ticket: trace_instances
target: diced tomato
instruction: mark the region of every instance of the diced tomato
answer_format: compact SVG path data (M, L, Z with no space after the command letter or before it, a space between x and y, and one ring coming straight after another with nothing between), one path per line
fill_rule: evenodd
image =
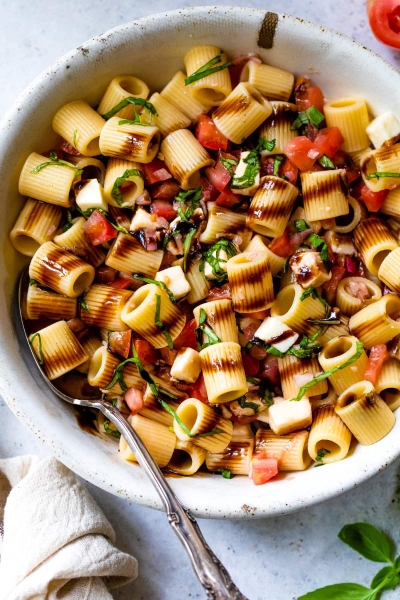
M133 415L137 414L143 407L144 402L143 401L143 393L139 390L133 387L131 387L125 392L124 399L130 410Z
M308 86L310 87L301 86L306 89L296 90L295 96L296 98L296 104L299 111L304 111L313 106L323 113L324 103L324 98L323 94L321 90L318 86Z
M108 338L108 348L110 352L114 354L118 354L124 357L124 358L128 358L130 352L131 346L132 330L127 330L125 331L111 331Z
M180 191L180 186L176 181L172 180L168 180L154 184L151 188L151 197L162 200L173 200Z
M332 275L331 279L323 284L323 289L328 293L335 293L339 283L346 273L346 268L338 266L333 266L331 270Z
M183 329L179 335L174 341L174 348L178 350L184 347L188 347L198 351L198 346L196 338L195 330L196 326L196 319L191 319L193 320L187 321Z
M389 353L385 344L377 344L371 348L367 364L364 375L364 380L369 381L375 386L382 370L383 365L389 358Z
M267 309L263 310L257 311L250 313L246 313L246 317L254 319L263 320L269 316L270 316L270 309Z
M289 229L286 229L283 235L279 237L274 239L269 246L269 250L278 256L282 258L287 258L297 249L297 245L293 244L289 233Z
M169 201L163 200L154 200L151 205L150 208L151 213L155 214L159 217L165 218L166 220L170 220L174 219L177 213L176 208L175 210Z
M314 143L321 152L323 154L331 158L332 158L339 149L344 142L344 139L338 127L327 127L320 130L314 140Z
M285 159L282 163L279 169L279 173L280 177L284 176L288 179L291 184L295 185L297 180L298 174L298 168L288 159L290 158L285 158Z
M119 277L108 284L112 287L120 289L127 289L131 286L133 282L133 278L125 277Z
M301 171L310 171L317 159L322 156L322 154L315 144L306 137L304 136L298 136L289 141L284 148L284 152L294 165Z
M190 397L196 398L204 403L209 404L209 402L206 388L203 374L201 374L195 383L191 386L189 391Z
M265 483L278 474L278 460L275 458L268 458L267 454L265 450L264 450L254 455L252 459L252 477L253 481L256 485L260 485Z
M199 186L203 187L202 188L203 196L204 201L215 201L219 194L219 191L210 183L206 177L201 177L199 181Z
M354 167L354 163L351 156L340 150L338 150L331 158L336 168L344 168L346 172L347 180L350 185L360 177L360 171Z
M103 284L108 284L115 280L117 270L109 266L103 265L95 269L95 282Z
M199 117L196 129L196 138L201 145L206 148L216 150L222 149L223 150L227 150L229 141L224 134L221 133L210 116L203 114Z
M107 220L99 211L95 210L85 223L83 230L85 235L92 244L93 245L99 245L110 240L115 238L117 236L117 232Z
M278 362L277 358L272 355L268 354L263 361L260 367L259 377L262 379L267 380L272 388L276 387L279 382L279 369Z
M144 176L147 184L151 185L158 182L167 180L172 178L172 176L167 169L165 163L158 159L154 159L152 162L142 165Z
M220 160L220 158L228 158L232 159L237 160L235 156L227 153L220 152L219 157L214 167L207 167L205 170L205 175L208 180L218 191L222 192L228 184L230 182L231 176L229 172L223 165Z
M377 39L383 43L393 48L400 49L400 6L397 0L368 0L367 4L369 21L372 31Z
M76 156L81 156L81 153L75 149L75 147L65 140L64 139L60 146L60 150L64 153L65 153Z
M218 206L228 207L229 208L239 203L241 199L240 195L233 193L229 186L227 186L220 194L217 198L215 202Z
M134 344L138 357L144 365L148 365L152 364L158 360L158 354L154 348L145 340L139 339L134 339Z
M250 355L245 351L243 349L242 354L242 361L244 370L246 375L250 376L254 376L258 373L259 369L259 361L255 358Z
M207 302L222 299L230 299L231 297L231 291L229 283L225 283L220 287L215 287L211 288L211 289L208 296L206 300Z
M368 186L361 180L353 189L352 195L356 199L362 201L370 212L378 212L382 206L388 196L389 190L383 190L376 192L370 190Z
M170 350L166 345L166 347L159 349L160 354L163 361L168 365L172 366L175 360L178 351L174 349Z

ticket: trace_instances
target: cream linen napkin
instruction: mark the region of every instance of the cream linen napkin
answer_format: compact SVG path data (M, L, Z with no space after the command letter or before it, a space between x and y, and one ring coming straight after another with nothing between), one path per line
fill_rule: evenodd
M137 562L135 558L114 548L115 534L113 528L86 489L81 486L72 472L53 457L39 461L37 457L23 456L0 461L0 529L3 524L3 540L0 532L0 600L112 600L108 590L130 582L137 577Z

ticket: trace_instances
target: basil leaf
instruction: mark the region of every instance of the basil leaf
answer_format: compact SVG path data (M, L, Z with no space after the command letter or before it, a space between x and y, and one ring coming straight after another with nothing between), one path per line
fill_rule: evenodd
M45 168L49 166L61 166L70 168L76 170L76 176L83 174L83 169L79 169L71 163L67 161L59 159L55 153L51 152L50 155L50 160L40 164L30 171L31 174L35 174L39 172Z
M123 234L127 234L129 233L127 229L120 225L112 223L112 222L108 220L109 224L115 229L120 232L125 233Z
M196 227L193 228L193 229L189 231L185 238L183 245L184 252L183 261L183 271L186 272L188 267L187 262L191 247L193 238L197 231Z
M226 479L230 479L232 478L232 474L230 470L220 468L222 469L218 469L217 473L221 473L222 477Z
M277 177L279 177L279 170L280 166L284 159L284 157L282 156L277 156L274 158L273 171L273 175Z
M123 203L123 198L122 194L120 190L120 186L130 177L138 177L144 179L142 171L138 169L126 169L122 176L116 178L112 189L111 194L114 199L120 207Z
M334 164L328 156L324 155L316 161L322 166L322 167L331 169L335 169L335 165Z
M257 148L259 151L266 150L270 152L274 150L276 143L276 139L270 140L268 140L264 138L259 138L259 142L258 143Z
M153 115L157 115L156 109L153 104L141 98L137 97L127 97L121 101L109 111L106 113L101 115L103 119L108 120L112 117L118 112L122 109L131 104L141 106L147 109Z
M312 592L310 592L297 598L297 600L373 600L374 597L372 590L358 584L352 583L342 583L333 585L318 589Z
M392 551L390 542L387 536L382 532L370 524L363 522L346 525L342 528L338 536L341 540L363 556L368 559L375 562L391 562Z
M238 161L237 161L233 159L225 158L221 157L220 160L221 163L233 178L234 174L233 167L235 167L238 165Z
M259 410L259 408L258 404L251 402L247 402L246 399L246 394L238 399L237 400L239 405L242 409L249 408L253 410L255 414L257 414Z
M222 284L228 277L227 272L222 266L222 264L226 264L230 258L237 255L237 250L233 243L227 239L221 238L203 254L203 261L201 270L204 271L204 265L206 262L211 266L214 277L208 279ZM226 254L226 259L221 257L220 255L222 251Z
M323 459L326 455L331 453L331 451L327 449L323 448L322 448L318 450L315 460L316 462L323 463Z
M274 402L271 391L269 389L265 389L264 395L261 399L263 404L267 406L268 407L272 406L274 403Z
M29 282L29 286L37 285L38 283L37 281L31 278Z
M38 338L39 361L39 363L42 366L44 363L44 357L42 349L42 343L41 334L38 332L31 337L28 340L31 346L36 337Z
M309 229L310 229L310 227L307 222L303 219L301 219L295 221L295 226L298 232L303 232Z
M299 113L298 116L292 125L291 130L299 129L304 126L311 123L317 127L321 124L325 117L315 106L312 106L306 110Z
M156 285L162 289L167 293L169 298L172 303L176 303L177 301L173 293L172 292L163 281L159 281L144 277L141 276L137 274L133 274L133 278L143 282L145 283L152 284Z
M400 575L390 566L383 568L376 574L371 583L371 588L375 589L379 587L380 590L388 590L396 588L400 581Z
M103 426L106 433L111 435L118 439L121 437L121 433L116 429L115 430L113 425L111 428L110 423L110 421L106 419L105 419L103 423Z
M172 338L169 332L165 327L163 322L162 322L160 317L161 305L161 296L158 294L156 294L156 304L155 319L155 323L159 328L163 334L167 342L168 348L173 351L173 345Z
M201 307L199 317L199 325L196 327L195 332L197 340L200 350L217 343L221 343L222 341L215 333L210 326L206 324L207 314L205 310ZM202 334L206 334L208 342L203 343L203 338Z
M78 131L79 130L75 129L73 135L73 145L76 149L76 143L77 139Z
M229 67L232 63L228 62L218 65L222 61L222 54L220 53L212 59L202 66L189 76L184 79L185 86L190 84L200 79ZM217 65L219 66L213 66Z
M400 177L400 173L386 172L375 172L366 176L367 179L371 179L376 178L376 179L388 177L389 178L398 178Z
M186 209L185 213L181 207L178 208L178 213L182 220L187 221L192 217L196 209L198 208L203 197L203 191L201 185L199 187L185 191L181 191L175 198L175 201L186 205Z
M79 297L78 298L78 303L86 312L90 312L89 308L88 308L87 304L84 299L85 294Z
M319 300L326 310L326 312L327 316L329 311L330 313L330 307L326 300L321 297L318 291L315 287L311 287L307 289L301 294L300 299L302 301L311 296L315 299Z

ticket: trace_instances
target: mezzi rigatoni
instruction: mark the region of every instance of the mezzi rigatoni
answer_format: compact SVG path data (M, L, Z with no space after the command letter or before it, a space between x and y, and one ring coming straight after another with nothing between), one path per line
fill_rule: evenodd
M186 75L179 70L172 78L168 84L161 90L160 95L169 102L184 113L194 123L202 113L207 113L210 107L210 106L199 101L194 95L193 86L190 85L186 86L185 83Z
M334 407L323 407L318 410L314 418L309 437L308 444L308 452L311 458L318 461L322 464L326 464L336 462L343 459L348 453L350 446L352 435L350 431L341 419L335 412Z
M252 199L245 223L254 231L265 236L278 237L283 234L286 227L295 202L298 195L298 189L290 183L278 177L272 176L264 176L260 182L260 186Z
M207 456L210 456L206 450L196 445L189 441L184 441L177 439L175 444L175 448L171 458L167 466L168 470L178 474L187 476L192 475L197 472L204 462Z
M400 406L400 391L399 387L400 375L400 362L394 358L389 358L389 360L383 364L382 370L375 386L375 390L386 403L393 412Z
M247 385L246 378L241 357L241 350L239 344L232 342L221 342L203 349L200 353L203 374L208 397L211 404L218 404L228 402L241 397L247 392Z
M328 127L338 127L340 130L345 140L341 148L346 152L354 152L368 147L370 142L366 130L369 123L368 109L365 100L358 98L338 98L328 102L324 105L324 113Z
M213 471L220 472L223 470L228 470L233 475L249 475L254 446L254 439L240 440L232 439L227 447L218 453L208 452L206 458L206 465L208 470Z
M70 193L73 182L77 175L77 169L58 164L52 164L47 167L38 169L44 164L52 161L47 157L33 152L28 157L25 162L20 175L18 188L21 195L28 196L41 201L67 208L71 207L73 203L73 198Z
M356 346L357 342L357 338L353 336L340 336L329 341L323 348L318 357L319 363L324 371L326 372L347 362L351 357L355 355L357 350ZM356 362L330 375L329 380L335 392L339 395L343 392L350 386L362 380L364 375L367 364L367 356L365 352L362 353Z
M252 85L264 96L270 100L288 101L291 94L294 82L294 75L287 71L251 60L249 60L242 70L241 77L241 81L246 82Z
M219 106L224 99L231 93L232 89L230 77L228 69L223 69L186 85L192 88L193 96L200 102L208 106ZM225 52L221 52L220 48L216 46L195 46L186 53L184 60L187 76L189 77L211 60L219 56L219 61L217 65L227 63L227 58Z
M196 320L196 324L199 325L201 311L205 311L206 315L206 322L212 329L216 335L220 338L222 342L231 342L238 343L238 329L232 304L229 299L221 299L204 303L196 307L193 311L194 316ZM203 334L203 338L205 338L206 334Z
M360 164L361 172L364 182L372 191L376 192L388 189L392 189L400 185L400 181L398 177L400 173L400 143L387 146L366 152L361 158Z
M146 127L129 123L125 123L118 117L112 117L104 124L100 137L100 152L105 156L116 158L121 158L131 162L150 163L156 156L158 152L160 144L160 133L158 128L150 125Z
M42 244L53 239L57 231L57 229L62 217L62 213L60 207L48 203L40 202L30 198L24 206L13 228L10 233L10 239L15 249L26 256L32 257Z
M309 295L307 298L301 299L304 291L300 284L294 283L284 287L277 295L275 303L271 308L271 317L277 317L283 324L299 333L304 333L310 336L314 335L318 330L318 326L309 322L308 319L320 319L324 317L325 313L325 307L316 299Z
M385 344L400 334L400 322L397 320L400 315L400 298L393 294L387 294L377 301L362 309L351 317L349 323L349 329L353 336L356 336L369 350L374 345L381 343Z
M105 260L106 265L112 267L125 273L136 273L148 277L153 278L159 269L163 256L163 251L159 250L149 253L146 250L138 240L134 237L121 232L117 237Z
M116 158L110 158L107 164L104 183L104 196L109 205L116 207L134 207L136 199L142 195L144 190L144 177L140 164L127 160ZM126 191L121 186L125 185Z
M327 170L325 171L306 172L301 174L301 179L303 194L303 199L306 218L309 221L316 221L331 218L348 214L349 210L349 205L347 200L348 192L348 188L344 170Z
M178 129L169 134L163 141L161 145L161 151L164 157L165 163L172 174L178 181L184 190L195 188L198 184L200 177L200 170L205 167L211 166L215 163L208 153L200 144L192 133L186 129Z
M170 431L167 427L138 415L132 415L127 419L146 447L154 460L161 468L166 466L172 457L176 441L176 435ZM132 451L129 447L125 439L121 436L120 441L120 453L123 459L130 461L136 462L136 458Z
M311 458L307 451L307 444L309 435L309 431L301 431L279 436L269 429L259 428L255 437L255 453L261 452L265 451L268 458L277 458L280 471L303 471L311 464Z
M188 398L181 403L176 412L182 422L190 432L192 438L184 431L178 422L174 419L174 430L177 437L183 441L191 441L196 445L210 452L219 452L225 449L231 440L233 427L232 422L222 417L209 406L194 398ZM214 430L219 430L215 434L203 436L201 435L210 432Z
M227 268L228 278L231 290L233 307L236 312L245 313L265 310L274 304L274 294L272 277L268 254L259 252L243 252L229 259L227 263Z
M380 267L383 261L390 252L398 248L398 244L393 234L385 223L377 217L370 217L360 223L354 231L354 240L355 246L359 253L362 260L368 269L373 275L377 275Z
M53 237L53 241L56 245L66 249L87 262L96 268L104 262L105 258L105 253L101 246L93 246L84 234L84 226L86 221L84 217L77 217L71 221L71 226L65 231Z
M251 238L250 244L245 248L246 252L262 252L267 254L271 271L272 276L276 276L282 269L285 262L285 258L283 258L273 253L268 247L269 240L262 236L258 234Z
M215 243L222 233L229 236L233 233L242 233L246 226L246 216L244 213L236 212L222 206L217 205L215 202L207 202L208 217L207 226L201 234L199 238L201 243L210 244Z
M100 154L99 140L101 132L106 122L101 117L87 102L81 100L77 100L69 103L60 108L53 119L52 126L55 132L65 139L80 153L86 156L96 156Z
M382 292L379 286L375 283L364 277L347 277L341 280L337 288L336 297L336 303L342 314L350 317L365 306L377 301L382 297ZM366 286L368 297L362 299L358 298L352 293L352 289L358 289L353 284Z
M185 129L191 126L191 119L183 112L181 110L158 93L154 93L149 99L157 111L157 115L153 116L152 121L154 126L158 127L163 137L165 137L171 133L179 129ZM145 108L141 117L145 118L145 116L150 117L150 112Z
M283 397L289 399L296 397L302 385L316 376L321 372L321 368L316 358L300 359L292 355L288 355L282 358L278 358L278 364ZM322 380L311 387L305 392L304 397L310 397L325 394L328 390L328 385L326 380Z
M107 349L107 347L103 345L96 350L91 358L88 371L88 381L90 385L101 388L105 388L113 378L116 368L120 362L119 358L110 353Z
M291 128L297 116L298 112L296 105L292 103L280 101L271 101L272 110L271 114L262 125L260 129L260 138L267 140L275 140L273 151L263 150L263 155L276 154L283 153L285 147L288 142L298 135L297 131Z
M127 98L136 99L134 98L147 99L150 90L146 83L139 78L129 75L120 75L112 79L107 88L96 111L102 116L116 107L116 106ZM130 104L120 109L115 115L122 119L134 119L135 115L135 108L137 113L140 113L142 108L139 104Z
M122 331L129 328L121 318L122 310L132 295L132 291L116 289L110 286L99 284L93 284L84 299L87 310L81 306L81 319L89 326L101 328L105 328L110 331Z
M26 315L28 319L33 320L44 318L55 320L62 319L67 321L74 318L77 313L77 298L65 296L40 287L37 284L33 283L28 287L26 303Z

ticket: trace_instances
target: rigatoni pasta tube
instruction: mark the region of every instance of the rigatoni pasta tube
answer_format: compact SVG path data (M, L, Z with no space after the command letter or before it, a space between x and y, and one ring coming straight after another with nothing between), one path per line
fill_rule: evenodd
M203 375L208 397L211 404L228 402L236 399L247 393L247 383L241 357L241 348L239 344L232 342L221 342L203 349L200 353Z
M208 104L202 103L195 98L193 92L193 87L190 85L186 86L185 83L186 76L183 72L178 71L160 93L161 96L180 110L191 119L192 123L196 122L199 116L203 113L207 113L210 107Z
M248 245L245 249L246 252L265 252L267 253L272 276L276 275L282 270L285 260L285 259L273 253L268 247L269 240L258 234L253 237Z
M82 373L88 373L91 358L95 352L98 348L102 347L102 341L92 329L89 329L79 340L82 347L86 353L89 357L88 360L77 367L76 370Z
M183 476L192 475L197 472L204 462L207 455L207 451L189 441L184 441L177 439L176 442L174 451L170 460L167 466L168 470Z
M240 313L254 312L264 310L271 307L274 302L274 293L272 277L269 261L268 254L260 252L243 252L229 259L226 265L234 310Z
M84 298L88 311L81 307L80 315L82 320L89 326L101 328L105 328L110 331L122 331L129 328L121 318L121 313L124 306L132 295L132 291L118 289L111 286L100 284L93 284Z
M253 197L247 214L246 221L247 226L261 235L272 237L278 237L282 235L286 227L292 210L298 194L298 189L289 182L274 176L264 176L260 182L260 186Z
M26 314L28 319L33 320L44 318L55 320L64 319L67 321L75 317L77 310L77 299L54 293L46 289L42 289L37 285L30 285L27 292L26 309Z
M204 303L196 307L193 311L197 326L199 325L200 317L200 313L203 309L206 313L206 322L220 339L223 342L231 342L238 343L238 329L234 312L231 301L228 299L220 299Z
M400 322L396 321L400 314L400 298L393 294L387 294L379 300L355 313L350 319L349 324L349 331L355 336L369 349L376 344L385 344L400 333Z
M133 387L138 389L142 389L143 385L143 380L139 374L138 370L135 364L131 363L127 363L123 368L122 374L124 382L127 388ZM122 394L125 390L122 389L120 383L116 382L112 387L108 389L108 394Z
M144 188L144 178L140 164L127 160L115 158L110 158L107 164L104 185L104 196L109 205L117 207L133 207L137 198L143 194ZM113 195L113 189L118 178L122 178L125 174L124 183L128 184L124 190L117 186L122 196L122 204L119 204Z
M144 444L154 460L160 468L166 467L172 456L175 447L176 439L176 435L170 431L167 427L138 415L132 415L127 419ZM136 458L125 440L121 435L119 450L120 448L121 457L126 460L136 462Z
M110 203L108 207L110 213L112 217L116 222L119 225L129 231L130 225L132 220L129 214L125 209L112 206Z
M105 388L113 378L116 368L120 362L117 356L110 353L107 349L107 347L103 345L96 350L91 358L87 377L89 385L101 388Z
M310 295L302 300L301 297L304 291L300 284L293 283L284 287L277 295L274 304L271 308L271 316L278 317L280 321L298 333L305 333L310 337L318 330L318 326L309 323L307 319L320 319L325 317L325 309L321 302Z
M335 411L361 445L370 445L377 442L388 434L394 426L395 420L395 416L388 406L375 391L371 382L363 380L347 388L339 397L335 406Z
M173 341L179 335L185 324L186 320L185 316L176 305L171 302L166 291L153 284L146 284L137 290L123 308L121 312L121 318L129 327L141 335L156 348L162 348L167 346L169 336ZM167 337L163 332L168 332ZM157 322L162 324L162 328Z
M337 337L342 336L347 336L349 333L348 323L342 322L347 318L342 315L340 317L341 323L338 325L333 325L326 327L324 331L318 336L318 341L322 346L331 340Z
M343 364L356 354L357 350L357 338L349 335L335 338L326 343L319 354L318 360L324 372L328 371ZM364 379L364 374L367 364L367 354L363 351L359 359L347 367L337 371L330 376L329 380L335 392L339 395L343 392L350 386Z
M347 215L343 215L336 218L336 224L333 230L339 233L348 233L354 230L359 223L367 217L367 210L364 204L361 203L350 196L347 196L347 200L349 205L349 212Z
M235 88L213 113L213 120L218 129L233 143L240 144L243 138L246 138L254 132L269 116L272 112L272 107L268 100L262 96L255 87L247 83L241 82Z
M199 241L206 244L212 244L216 242L221 235L225 235L233 233L237 234L246 228L246 217L245 213L236 212L232 211L227 208L218 205L214 202L207 202L208 218L207 225L204 231L200 234Z
M250 439L238 441L238 440L231 439L228 446L223 450L217 453L208 452L206 458L206 466L209 471L219 472L222 470L229 470L232 475L249 475L254 446L254 440Z
M61 165L55 164L47 166L36 172L32 172L42 164L51 162L49 158L35 153L31 153L26 160L21 172L19 180L19 194L31 197L38 200L63 207L68 208L72 205L74 201L73 197L70 193L72 184L76 176L77 169Z
M54 116L52 124L53 130L70 143L77 151L86 156L96 156L100 154L99 139L100 135L105 123L101 116L86 102L82 100L77 100L64 105Z
M336 297L336 304L342 314L350 317L365 306L377 301L382 297L382 293L380 287L365 277L353 277L347 277L341 280L337 288ZM361 300L356 296L351 293L352 285L362 284L368 290L368 297Z
M200 179L200 170L205 167L214 165L214 161L205 149L200 144L195 137L192 132L187 129L179 129L169 134L163 141L161 145L161 151L168 169L184 190L192 189L196 187Z
M81 258L95 267L95 268L99 266L104 262L105 254L101 246L95 246L90 243L84 232L84 226L86 222L85 217L78 217L72 220L72 226L64 232L57 235L53 238L54 243Z
M311 459L307 451L307 444L309 435L308 431L299 431L281 436L277 436L271 429L259 428L255 438L255 453L266 451L268 458L276 458L278 461L278 467L279 471L301 471L306 469L311 463Z
M33 256L41 244L53 239L62 217L62 213L60 207L50 204L37 201L33 199L28 199L19 215L17 220L13 228L10 233L10 240L15 249L26 256Z
M399 247L388 254L381 264L378 272L378 276L380 280L396 293L400 293L400 247Z
M191 126L191 119L183 113L180 109L163 97L158 93L154 93L149 100L153 105L158 113L151 118L154 126L158 127L163 137L165 137L174 131L187 128ZM143 118L150 117L150 112L145 108L142 113Z
M228 445L232 437L233 426L232 422L224 418L216 411L211 407L194 398L188 398L181 403L176 412L178 416L183 423L189 430L192 435L198 437L188 437L175 418L173 427L176 435L181 441L190 441L196 445L210 452L219 452L225 449ZM206 436L200 435L209 432L215 429L221 430L221 432Z
M307 359L300 359L291 355L287 355L282 358L278 358L278 365L281 382L282 392L284 399L290 399L296 397L301 387L322 371L316 358ZM326 380L322 380L311 387L305 392L304 397L308 397L327 393L328 385Z
M272 113L260 128L260 138L267 140L275 140L275 145L272 151L265 150L261 151L263 155L278 154L282 154L287 143L298 135L297 130L292 130L292 125L296 118L298 113L297 105L287 102L283 102L271 101Z
M146 127L134 124L126 123L120 124L121 119L118 117L111 117L105 124L102 130L100 138L100 152L105 156L124 159L132 162L136 161L140 163L150 163L156 156L158 152L160 143L160 133L158 128L150 125Z
M231 93L232 89L229 72L226 68L188 84L192 89L193 96L200 102L210 106L218 106ZM228 61L225 52L221 52L220 48L216 46L205 46L196 46L190 49L186 54L184 58L184 63L188 77L211 60L219 56L220 59L216 66L222 65Z
M165 410L159 402L150 388L149 384L147 384L143 396L143 406L139 413L143 416L162 424L168 427L172 427L174 418L172 414ZM153 375L152 377L157 387L170 393L180 400L186 399L187 395L176 388L166 381ZM175 412L180 403L169 398L168 399L168 404Z
M324 111L326 122L328 127L338 127L340 130L345 141L340 148L347 153L357 151L366 148L370 145L370 141L366 132L366 128L369 123L369 119L367 107L365 100L358 98L342 98L327 102L324 106Z
M104 185L105 167L103 163L99 160L92 157L77 156L69 155L69 162L75 165L77 169L83 170L83 173L79 176L80 180L95 179L99 182L102 187Z
M138 240L131 235L120 232L117 237L105 260L105 264L125 273L136 273L150 278L154 278L161 264L163 256L163 250L158 250L150 252L146 250Z
M301 178L302 190L305 213L307 221L314 221L328 219L349 213L349 204L347 199L348 193L348 185L344 168L337 170L330 170L301 173Z
M187 302L190 304L194 304L202 300L208 296L209 291L211 288L211 283L204 277L204 272L199 270L201 264L201 260L193 260L190 265L189 269L185 274L186 278L190 285L191 289L187 297Z
M287 101L291 95L294 82L294 75L287 71L264 64L257 63L251 60L246 63L242 70L241 77L241 81L251 83L262 95L271 100Z
M325 407L319 409L314 417L308 441L308 450L310 457L315 461L321 455L323 450L327 451L321 460L321 464L326 464L335 462L343 459L348 453L350 446L352 434L341 419L335 412L334 407Z
M376 173L391 173L400 174L400 143L387 146L364 153L360 162L361 174L365 183L372 191L377 192L386 189L391 189L399 186L400 182L399 177L392 177L384 175L375 177L369 177Z
M386 215L391 216L397 219L400 219L400 187L390 190L383 204L380 208L380 212Z
M29 274L30 278L51 289L61 294L71 297L78 297L92 284L95 273L93 266L88 264L78 257L58 246L52 242L46 242L39 247L32 259L29 268Z
M39 360L43 360L43 368L45 373L49 380L53 380L70 371L86 361L88 357L78 340L64 320L62 320L42 329L28 338L34 351Z
M386 257L391 251L399 247L395 237L385 223L380 219L376 217L370 217L360 223L354 231L354 242L362 260L369 271L374 275L378 275L379 268Z
M400 405L400 391L399 387L400 377L400 363L396 358L391 358L383 364L382 370L375 386L375 390L386 403L392 411L396 410Z
M96 111L101 115L106 114L126 98L136 98L147 99L150 91L145 82L138 78L133 76L120 75L112 79L107 88ZM118 111L115 115L122 119L134 119L135 115L135 109L138 114L143 108L139 105L128 104L127 106Z

